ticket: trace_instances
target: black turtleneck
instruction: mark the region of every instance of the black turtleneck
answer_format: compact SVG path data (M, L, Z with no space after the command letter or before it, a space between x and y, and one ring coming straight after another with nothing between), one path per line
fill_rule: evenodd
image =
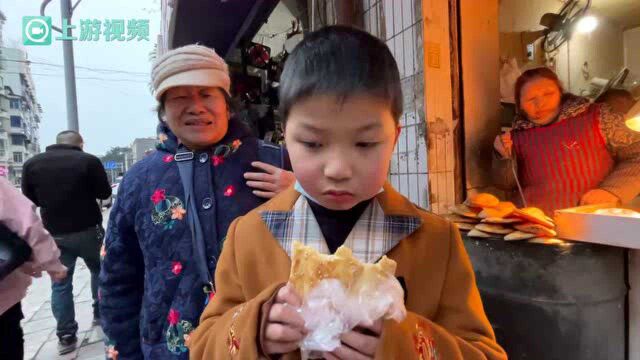
M320 205L309 199L308 202L317 221L328 246L331 255L342 245L361 216L370 203L371 199L362 202L348 210L330 210Z

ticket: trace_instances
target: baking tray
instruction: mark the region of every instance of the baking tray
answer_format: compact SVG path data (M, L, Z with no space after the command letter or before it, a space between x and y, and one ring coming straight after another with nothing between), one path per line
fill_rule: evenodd
M563 239L608 245L636 249L640 249L640 218L603 214L595 214L595 210L610 208L624 208L640 212L640 208L629 206L617 206L614 204L602 204L596 205L584 206L566 209L556 210L554 218L557 225L558 238Z

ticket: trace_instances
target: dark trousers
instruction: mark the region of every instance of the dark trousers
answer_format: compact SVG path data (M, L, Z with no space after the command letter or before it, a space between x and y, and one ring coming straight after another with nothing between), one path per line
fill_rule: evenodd
M65 335L76 335L79 326L75 320L75 312L73 294L73 276L77 259L79 257L83 259L90 271L91 275L91 286L93 301L94 317L99 317L97 290L98 290L98 278L100 270L100 262L99 253L103 238L104 232L101 227L93 227L86 230L79 232L54 236L57 245L61 251L60 261L68 268L68 275L62 282L52 282L52 296L51 300L52 310L57 323L56 333L59 338Z
M18 303L0 315L0 359L7 360L23 360L24 354L24 346L23 331L21 327L20 321L24 318L21 307L21 303Z

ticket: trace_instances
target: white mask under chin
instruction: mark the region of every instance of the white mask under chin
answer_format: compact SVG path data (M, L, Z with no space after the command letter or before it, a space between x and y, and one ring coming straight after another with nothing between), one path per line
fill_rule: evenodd
M312 201L317 204L320 204L317 200L310 196L303 188L301 184L297 181L296 180L294 187L295 190L304 196L308 199Z

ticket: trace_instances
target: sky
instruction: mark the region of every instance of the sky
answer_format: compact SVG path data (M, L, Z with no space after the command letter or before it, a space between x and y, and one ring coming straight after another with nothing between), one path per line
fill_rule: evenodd
M153 49L160 30L160 0L82 0L74 12L72 24L77 25L72 36L80 37L80 19L98 20L117 19L149 19L149 41L115 41L107 42L101 33L99 41L74 41L74 58L76 66L140 73L140 75L76 69L76 76L94 79L76 79L80 133L84 136L85 151L101 156L114 146L129 146L135 138L154 136L157 119L154 109L156 103L149 89L149 74L151 66L149 56ZM37 100L41 104L43 111L40 127L40 144L42 148L54 143L56 134L67 129L67 118L64 73L63 67L32 64L31 71L35 83ZM0 0L0 8L7 18L3 34L5 47L19 47L27 52L29 60L63 65L62 41L54 40L60 33L54 32L52 45L32 46L22 45L22 16L39 16L42 0ZM60 0L52 0L45 10L46 16L51 16L53 25L60 26Z

